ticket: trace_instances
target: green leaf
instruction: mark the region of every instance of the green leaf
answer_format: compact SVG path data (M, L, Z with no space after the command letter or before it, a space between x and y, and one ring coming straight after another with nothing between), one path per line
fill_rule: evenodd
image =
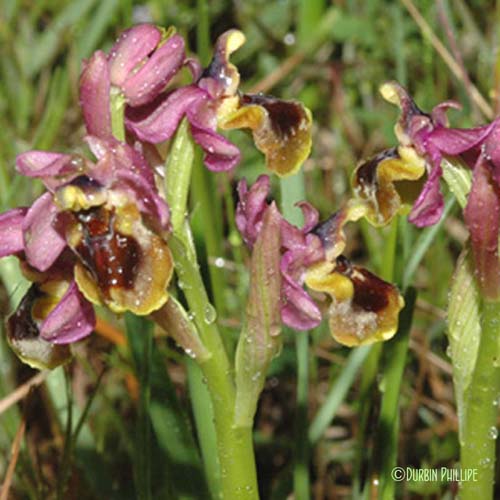
M235 425L239 427L251 427L256 409L258 397L263 387L268 367L272 359L279 351L281 344L280 330L281 326L280 303L281 277L279 269L280 261L280 219L275 205L271 205L265 212L262 229L254 247L252 255L250 291L246 311L247 315L246 323L239 340L236 355L236 392Z
M369 345L352 349L339 376L331 386L323 404L322 404L309 428L309 440L314 445L321 437L334 418L340 405L344 400L357 375L359 370L373 346Z
M462 440L465 425L465 406L468 396L468 389L470 385L476 361L481 331L479 310L480 300L479 292L474 277L474 268L468 247L459 256L451 287L450 298L448 308L448 325L449 353L452 359L453 367L453 375L459 422L459 436Z

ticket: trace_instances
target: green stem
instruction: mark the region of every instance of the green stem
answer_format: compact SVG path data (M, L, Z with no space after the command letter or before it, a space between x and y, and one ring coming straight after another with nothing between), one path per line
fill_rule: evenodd
M217 454L217 444L211 399L200 368L194 360L188 357L186 360L187 374L190 398L192 402L193 414L202 456L205 473L212 498L215 499L220 497L221 487L220 469L218 460L213 459Z
M251 428L235 426L234 419L236 394L231 365L215 320L215 310L210 302L201 276L191 232L188 222L184 220L185 204L190 183L190 176L180 173L192 167L193 155L177 150L176 156L178 161L173 157L167 166L167 191L172 212L175 216L174 230L168 244L173 255L178 280L190 309L190 314L198 330L201 340L211 355L206 360L197 359L207 386L211 399L217 444L217 456L220 468L220 479L221 497L227 500L253 500L258 498L257 481ZM175 152L179 135L186 135L188 131L179 129L173 147ZM181 149L192 148L192 141L185 141ZM206 457L211 461L215 457ZM198 431L204 432L199 426ZM211 487L217 487L215 482ZM172 184L176 184L175 191Z
M179 280L183 282L185 295L192 315L204 344L212 355L209 359L199 363L211 396L217 440L218 457L220 465L222 493L225 500L256 499L258 495L256 473L252 439L252 429L234 426L235 388L230 364L215 321L207 321L207 312L213 308L209 301L198 267L188 226L184 226L178 237L172 237L169 243L175 262Z
M461 444L461 470L473 469L477 470L476 481L469 481L461 483L460 499L464 500L489 499L493 498L496 438L497 434L498 402L500 390L500 368L498 359L500 331L500 302L483 301L481 313L481 334L476 363L469 390L470 397L467 403L463 440Z
M214 259L224 255L222 244L223 238L222 223L222 211L221 202L217 193L217 184L213 174L207 170L202 160L201 149L197 148L195 152L195 161L192 176L192 197L197 207L194 213L194 218L192 226L195 234L199 233L203 234L203 239L206 249L206 254L212 295L216 309L219 315L224 315L226 303L223 295L225 287L223 270L212 264ZM228 345L228 352L233 352L234 346ZM229 341L229 337L225 337L224 342Z

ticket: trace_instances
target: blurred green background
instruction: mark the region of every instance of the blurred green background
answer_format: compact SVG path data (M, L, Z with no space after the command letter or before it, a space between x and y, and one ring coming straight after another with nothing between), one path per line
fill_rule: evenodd
M395 79L408 88L421 108L427 111L445 99L458 99L464 109L450 113L453 126L479 125L499 109L500 75L500 3L475 0L405 1L359 0L266 0L158 1L81 0L77 2L0 0L0 209L29 204L42 190L42 185L14 174L15 155L30 149L81 150L85 132L78 104L78 82L81 60L99 48L107 51L122 30L139 21L174 27L187 38L190 50L206 62L215 38L233 26L243 31L248 41L232 58L241 72L242 89L302 100L311 109L314 118L313 153L303 167L306 196L326 218L348 198L350 174L361 159L395 143L393 129L398 110L383 101L377 90L383 81ZM55 371L23 401L0 412L0 478L6 476L11 446L23 416L28 423L8 498L133 499L134 423L137 397L130 354L125 345L119 345L98 334L78 348L75 363ZM396 443L399 465L418 467L453 467L458 459L457 422L445 332L445 313L451 273L467 231L453 207L412 279L419 295L401 392L399 433ZM354 367L345 364L350 352L332 341L325 325L311 334L308 419L313 420L344 372L348 374L348 384L317 442L309 450L310 498L334 499L373 493L377 458L376 424L382 391L376 373L384 368L384 356ZM212 195L204 201L192 193L193 224L215 303L219 306L218 322L233 341L240 324L248 278L243 268L247 256L232 223L235 184L243 175L251 181L264 172L262 156L244 131L229 134L242 150L242 163L233 173L209 177ZM167 338L158 335L150 417L155 435L152 456L155 498L208 498L192 429L192 416L184 356ZM292 493L295 441L293 422L297 375L293 334L289 331L281 356L275 360L258 409L255 430L258 470L262 498L285 499ZM420 233L406 224L396 248L394 263L387 263L387 243L394 228L377 230L363 224L348 228L350 259L388 277L402 276ZM2 338L0 350L0 397L5 397L36 373L15 360ZM0 312L6 317L19 299L21 279L14 260L4 259L0 265ZM457 484L417 483L398 484L397 497L452 498ZM217 216L209 235L204 227L200 204ZM121 321L107 316L108 323L119 332L124 329Z

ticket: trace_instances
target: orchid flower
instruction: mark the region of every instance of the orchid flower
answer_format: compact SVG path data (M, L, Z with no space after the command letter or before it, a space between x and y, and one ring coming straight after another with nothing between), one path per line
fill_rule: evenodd
M144 316L161 308L168 299L167 287L173 272L172 256L164 239L169 230L169 208L157 192L153 174L141 153L127 145L112 139L104 140L88 136L87 141L97 160L96 164L80 156L40 151L29 151L18 156L16 166L21 174L42 180L47 190L31 207L11 210L0 216L0 256L17 255L23 264L24 273L34 284L8 322L9 340L25 358L35 359L37 353L24 355L28 348L24 343L23 330L29 339L57 344L74 342L90 334L95 324L92 304L105 305L115 312L130 311ZM48 359L38 361L50 366Z
M83 112L89 134L107 139L111 134L111 93L119 92L126 104L125 125L130 134L142 141L158 144L172 137L183 117L189 121L193 138L204 149L206 166L212 171L226 171L234 167L240 160L240 153L237 147L217 132L217 128L251 128L257 147L265 154L268 168L281 176L292 174L297 170L308 155L311 147L311 115L307 109L295 101L285 101L262 95L240 94L238 90L240 78L237 68L229 62L229 56L245 42L244 34L237 30L230 30L217 39L213 60L204 71L196 60L185 58L183 40L171 31L162 34L160 29L150 25L138 25L123 34L107 56L98 50L85 66L80 81L80 93ZM184 64L189 67L195 82L173 90L164 88Z
M364 202L368 218L376 223L385 224L401 207L403 191L400 186L396 188L396 181L419 179L427 169L427 179L414 205L409 219L420 227L436 223L442 215L443 199L438 182L442 174L441 163L443 157L454 157L473 170L472 186L464 213L466 225L470 233L478 281L484 296L497 300L500 296L500 266L498 252L498 238L500 230L500 149L498 145L500 130L500 120L496 119L489 124L469 129L457 129L446 127L445 110L459 105L451 101L444 102L435 107L430 115L421 111L404 89L395 82L382 85L381 92L386 99L400 106L402 113L395 129L400 145L397 149L388 150L361 165L356 169L353 179L354 190L357 197ZM404 195L410 194L407 188Z
M399 106L401 110L401 116L395 128L396 135L401 146L405 148L412 148L420 158L425 161L425 170L427 174L427 179L410 213L409 220L418 226L422 227L435 224L441 217L444 204L439 182L442 174L441 161L444 156L460 156L468 166L473 167L481 145L491 133L495 126L495 122L480 127L469 129L459 129L449 128L445 114L448 108L460 108L459 104L453 101L447 101L439 104L428 114L420 110L405 89L395 82L388 82L381 87L382 96L388 101ZM414 180L417 170L414 174L410 180Z
M345 248L345 236L343 228L347 222L356 220L365 214L365 207L357 203L348 204L323 223L318 223L318 212L309 204L304 202L298 204L304 213L305 225L301 228L295 227L280 216L280 227L282 252L280 271L282 276L281 297L281 317L284 324L299 330L306 330L318 325L321 320L321 311L309 293L302 288L305 283L310 290L329 294L331 301L328 312L330 331L335 339L345 345L353 346L389 339L397 331L398 315L404 304L402 297L394 286L385 282L361 267L353 266L342 254ZM245 242L251 248L259 235L266 212L271 207L276 210L274 203L269 204L267 200L269 193L269 178L262 175L250 189L244 180L240 182L236 222Z
M309 111L298 102L280 100L270 96L245 94L238 93L240 78L237 68L229 60L230 55L244 43L245 36L238 30L229 30L219 37L216 43L213 59L207 68L202 71L196 64L191 64L196 83L179 89L167 94L163 98L140 109L129 109L126 115L126 125L142 140L157 143L170 138L182 117L186 116L190 122L193 139L205 150L205 164L213 171L229 170L239 162L240 155L236 147L215 131L218 126L224 129L251 128L256 146L266 155L267 168L281 176L290 175L296 171L309 154L311 146L311 116Z
M18 156L17 167L24 175L40 178L51 192L53 210L51 230L56 231L63 242L69 246L77 257L74 273L79 288L89 301L97 305L104 304L116 313L130 311L140 315L148 314L162 306L168 298L166 288L172 275L173 267L171 255L163 237L168 228L169 214L167 205L157 192L152 172L141 154L126 144L113 140L102 140L88 136L87 141L98 163L65 155L54 157L54 153L31 151Z

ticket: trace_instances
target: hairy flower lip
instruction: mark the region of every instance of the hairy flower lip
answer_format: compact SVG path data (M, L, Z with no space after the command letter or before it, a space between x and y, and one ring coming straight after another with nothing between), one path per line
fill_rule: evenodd
M223 129L242 128L251 128L256 147L265 155L267 168L282 178L294 174L309 155L312 145L311 129L312 125L312 119L310 111L297 101L288 101L261 94L241 94L239 103L233 111L225 111L220 124Z
M130 203L115 206L108 204L73 214L73 222L66 225L66 238L79 260L75 270L75 279L81 291L89 301L98 304L104 304L114 312L119 313L130 311L140 315L146 315L161 307L168 299L167 287L173 273L173 264L170 252L165 242L158 236L144 225L139 209Z
M395 286L384 281L365 269L351 264L344 256L340 255L332 262L323 262L311 267L306 274L305 282L309 289L328 294L331 299L329 310L329 324L332 335L339 343L352 347L390 339L397 331L399 311L404 307L404 301Z

